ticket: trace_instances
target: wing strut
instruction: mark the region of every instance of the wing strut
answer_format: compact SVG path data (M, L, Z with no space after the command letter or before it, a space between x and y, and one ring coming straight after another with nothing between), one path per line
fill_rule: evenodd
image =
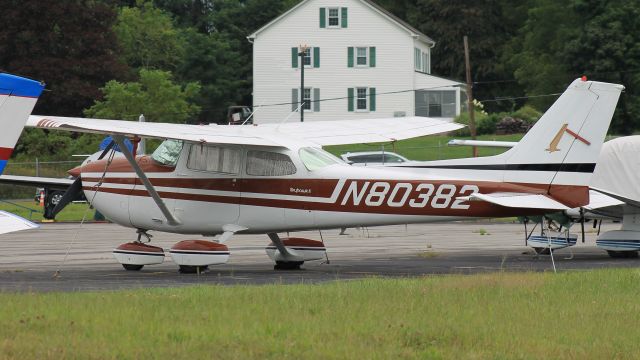
M177 226L181 224L180 220L171 213L145 174L136 161L134 157L124 142L124 137L121 135L112 135L114 140L143 183L146 189L167 220L169 225Z

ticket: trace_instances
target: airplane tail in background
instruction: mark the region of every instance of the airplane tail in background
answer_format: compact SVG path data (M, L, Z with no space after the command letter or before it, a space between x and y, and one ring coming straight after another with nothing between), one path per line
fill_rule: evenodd
M44 87L42 83L29 79L4 73L0 73L0 127L3 129L0 132L0 173L2 173L28 118L32 111Z

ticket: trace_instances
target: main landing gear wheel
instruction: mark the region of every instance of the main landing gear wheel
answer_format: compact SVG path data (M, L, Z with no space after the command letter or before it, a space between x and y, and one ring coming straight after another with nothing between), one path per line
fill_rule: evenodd
M208 269L208 266L196 266L184 265L180 265L179 267L179 271L180 273L189 274L201 273Z
M304 263L304 261L296 261L290 262L280 261L276 261L276 263L274 266L274 270L300 270L300 268Z
M125 264L124 264L122 264L123 268L128 271L138 271L142 269L144 265Z
M636 251L619 251L607 250L608 255L612 258L638 258L639 256L638 252Z
M537 253L535 254L542 255L549 255L550 253L550 249L548 248L538 247L534 247L533 250Z

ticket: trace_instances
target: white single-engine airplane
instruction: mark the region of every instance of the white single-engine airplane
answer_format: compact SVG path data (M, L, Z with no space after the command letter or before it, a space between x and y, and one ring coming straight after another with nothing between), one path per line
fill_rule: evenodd
M139 270L142 266L163 262L164 250L139 241L151 230L183 234L221 235L214 241L187 240L177 243L169 252L182 271L193 272L210 265L226 262L230 252L224 243L237 233L265 233L272 240L266 251L280 269L297 268L304 262L323 258L325 249L321 242L297 238L281 239L277 233L301 230L432 222L471 218L542 214L589 204L589 181L623 86L576 79L517 145L503 154L490 157L407 163L385 168L349 166L323 150L321 146L391 141L456 130L460 125L429 118L418 117L238 126L198 126L94 119L30 116L27 126L53 130L109 134L124 152L124 158L106 158L88 163L70 171L78 178L61 202L61 207L80 190L97 210L118 224L138 230L138 241L124 244L114 250L115 257L127 270ZM145 137L165 140L151 156L135 156L124 145L125 138L137 139Z

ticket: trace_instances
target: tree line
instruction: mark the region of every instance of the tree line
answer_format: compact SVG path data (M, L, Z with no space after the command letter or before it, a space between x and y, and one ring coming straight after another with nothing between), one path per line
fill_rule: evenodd
M252 80L252 45L245 39L248 35L299 2L294 0L71 0L45 2L34 0L4 0L0 18L0 70L46 81L48 85L34 112L39 114L127 119L134 120L143 112L150 121L205 123L221 121L228 105L251 104ZM611 132L630 135L638 128L640 56L640 5L628 0L527 0L517 2L505 0L376 0L375 2L437 41L432 53L432 74L459 80L464 80L463 35L469 36L475 98L482 102L487 112L514 112L526 104L543 112L573 79L584 75L593 80L621 83L626 86L615 116ZM29 129L15 150L20 157L51 154L50 158L66 158L69 154L90 152L100 139L95 136L51 133L46 136L42 130Z

